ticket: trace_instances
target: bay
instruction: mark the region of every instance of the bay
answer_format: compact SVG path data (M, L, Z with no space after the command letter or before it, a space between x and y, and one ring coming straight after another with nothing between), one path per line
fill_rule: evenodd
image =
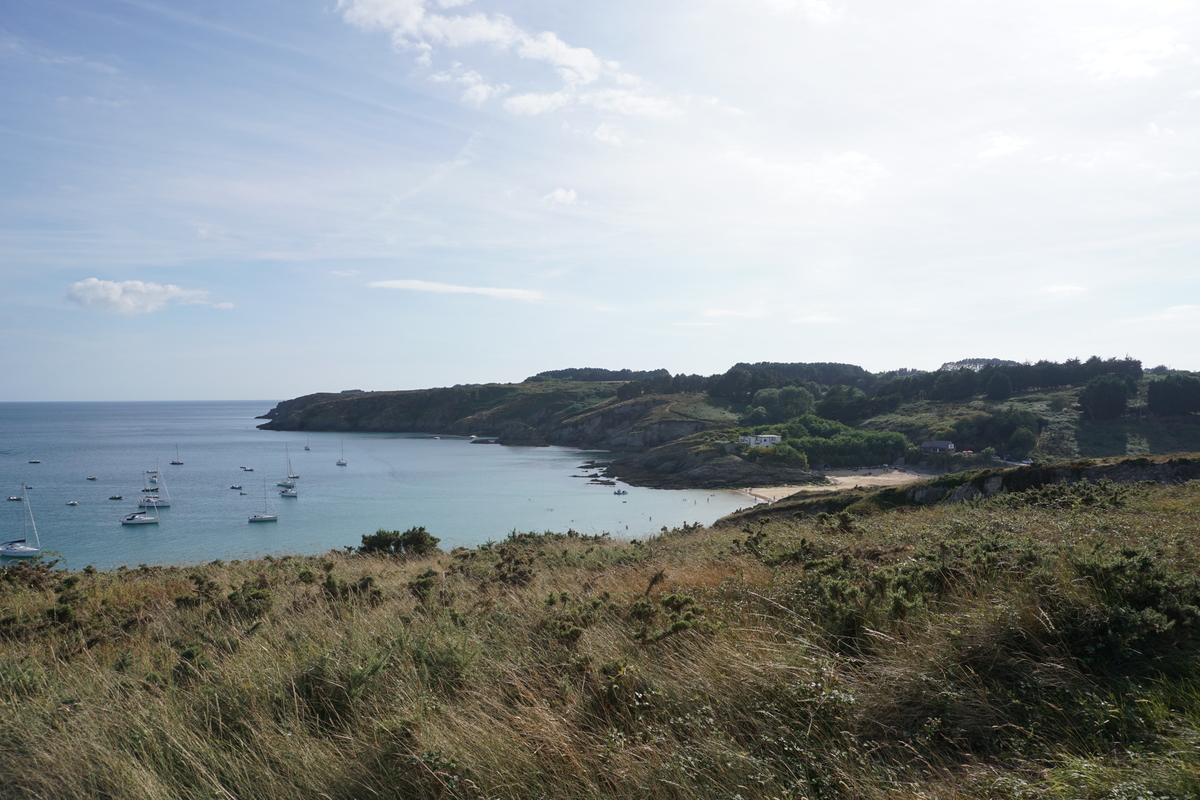
M502 540L512 531L608 533L617 538L638 538L688 523L708 524L755 501L741 492L600 486L589 482L585 461L612 459L613 453L558 447L514 447L478 444L467 438L418 434L313 434L259 431L257 418L276 404L273 400L219 402L142 402L0 403L0 495L18 495L25 484L42 545L71 569L196 563L273 555L309 555L360 545L364 534L424 525L448 549ZM160 494L169 495L171 507L158 509L159 525L122 526L119 517L136 510L148 469L161 475ZM20 537L22 504L8 501L0 509L0 540ZM289 458L297 480L297 498L281 498L275 483L285 475ZM264 509L264 492L279 521L249 524L248 516ZM335 464L344 451L347 466Z

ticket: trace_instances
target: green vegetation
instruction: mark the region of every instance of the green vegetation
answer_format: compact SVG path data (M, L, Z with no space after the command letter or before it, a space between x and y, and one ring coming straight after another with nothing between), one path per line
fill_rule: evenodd
M925 798L1060 800L1196 797L1200 784L1200 481L1178 485L1046 485L973 503L885 512L743 518L727 527L666 530L646 542L621 542L574 533L513 533L502 542L421 557L390 546L312 557L70 574L34 563L0 570L0 776L7 796L129 800L149 798L646 798ZM429 542L429 532L416 528L395 537Z
M265 428L293 430L422 431L491 437L503 444L556 444L645 454L622 465L623 478L652 485L722 487L802 480L805 467L843 467L894 462L897 458L943 471L989 465L991 458L1049 460L1200 450L1200 377L1157 367L1144 375L1140 360L1091 357L1084 361L1020 363L975 357L945 364L934 373L906 370L873 374L853 365L825 363L740 362L721 375L672 375L666 370L639 371L580 368L544 371L520 384L466 386L406 392L363 392L313 395L278 404ZM774 454L736 447L736 435L747 431L780 433L786 446ZM963 456L923 456L918 445L931 440L951 440Z

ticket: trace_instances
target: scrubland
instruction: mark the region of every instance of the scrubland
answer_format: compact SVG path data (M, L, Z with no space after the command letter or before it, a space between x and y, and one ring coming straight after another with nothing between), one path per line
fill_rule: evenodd
M12 797L77 798L843 798L1185 798L1200 796L1200 482L1174 486L1052 486L972 504L869 513L753 519L736 527L672 529L644 542L623 542L568 533L518 534L480 548L419 557L352 552L190 566L71 572L34 564L0 571L0 794Z

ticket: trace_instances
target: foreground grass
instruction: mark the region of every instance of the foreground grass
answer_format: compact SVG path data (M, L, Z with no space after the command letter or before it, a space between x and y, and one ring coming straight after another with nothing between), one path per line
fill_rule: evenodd
M65 573L35 566L0 572L0 780L7 796L70 798L917 798L1180 798L1200 796L1200 484L1108 490L1080 504L1070 491L1037 491L978 505L748 523L739 529L670 530L646 543L622 543L568 535L517 535L498 545L419 560L347 554L108 573Z

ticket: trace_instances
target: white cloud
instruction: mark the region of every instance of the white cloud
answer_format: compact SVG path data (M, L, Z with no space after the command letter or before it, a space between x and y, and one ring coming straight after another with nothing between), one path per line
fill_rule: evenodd
M637 91L624 89L605 89L599 91L583 93L579 96L579 101L604 111L610 111L630 116L665 117L680 114L680 109L674 102L660 98L649 97Z
M565 205L574 205L577 201L577 194L574 189L569 190L559 187L547 195L542 198L542 202L550 202Z
M503 14L442 14L430 10L428 0L338 0L346 22L366 28L379 28L389 32L397 48L418 52L418 63L430 65L435 47L462 48L479 45L489 45L501 51L514 53L520 59L545 63L554 69L562 82L562 89L552 92L525 92L505 100L504 108L511 113L533 116L556 110L576 102L605 111L638 116L661 116L679 113L673 102L644 94L639 77L621 71L619 62L602 59L589 48L570 45L553 32L529 33ZM489 87L479 75L455 63L455 69L461 73L438 73L431 77L436 81L473 79L464 97L478 103L510 89L507 83ZM605 80L624 88L607 88L583 92L582 87L594 86ZM447 9L464 4L464 0L440 0L439 5Z
M359 274L359 270L333 270L329 273L336 277L353 277Z
M1158 28L1143 31L1133 36L1111 39L1100 44L1099 49L1084 56L1086 70L1098 78L1105 80L1152 77L1158 74L1162 62L1182 52L1184 47L1176 42L1176 32L1169 28Z
M540 292L532 290L462 286L416 280L390 280L370 282L367 286L375 288L385 288L437 293L454 293L477 294L503 299L513 299L531 301L544 299L544 295Z
M819 314L813 314L791 320L793 324L799 324L822 325L838 323L842 320L835 316Z
M623 142L624 132L620 127L607 123L602 123L592 134L593 138L598 141L616 146L621 146Z
M73 284L66 290L66 297L86 309L130 315L158 311L170 303L191 304L202 304L224 309L233 307L231 303L211 303L207 301L208 291L187 290L175 285L162 285L150 282L134 281L112 281L90 278Z
M758 4L765 7L769 11L779 15L802 18L814 23L823 24L834 22L841 18L843 12L827 0L758 0ZM742 7L747 6L746 0L735 0Z
M511 87L507 84L489 85L477 71L465 69L461 63L455 62L449 72L436 73L429 77L436 82L451 82L459 84L465 87L462 97L464 101L479 105L492 97L506 93Z
M1053 295L1063 297L1077 295L1086 292L1085 287L1074 285L1054 285L1041 287L1038 291L1043 294Z
M740 150L727 153L727 159L736 174L750 178L759 184L761 196L777 203L790 203L803 199L816 198L850 204L863 200L875 187L885 171L883 165L866 154L852 151L826 155L816 160L796 162L784 159L778 161Z
M606 67L611 71L615 72L619 70L619 65L614 62L603 63L589 48L573 47L568 45L551 32L544 32L536 36L525 36L518 48L518 54L525 59L545 61L555 67L567 86L592 83L600 78Z
M703 311L703 316L713 318L758 318L766 316L770 313L763 309L743 310L710 309Z
M529 93L515 96L507 99L504 103L505 109L513 113L530 116L534 116L563 107L570 102L570 96L564 92L556 92L554 93Z
M1030 144L1030 140L1017 137L1002 133L991 133L986 138L985 145L986 149L979 153L978 157L982 159L989 159L1011 154L1023 149Z

